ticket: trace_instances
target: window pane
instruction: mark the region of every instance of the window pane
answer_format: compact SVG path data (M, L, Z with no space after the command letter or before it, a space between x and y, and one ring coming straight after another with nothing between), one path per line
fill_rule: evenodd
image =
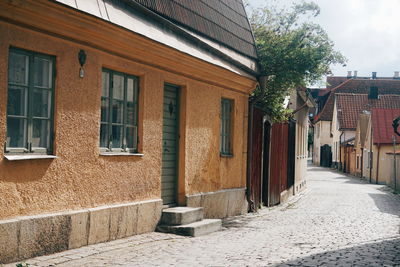
M102 96L104 97L108 97L109 95L109 87L110 89L109 82L109 75L110 77L109 73L105 72L103 72L102 75Z
M108 133L108 125L106 124L101 124L100 133L100 147L108 147L109 134Z
M51 97L51 91L47 90L35 89L33 91L33 99L32 104L33 116L36 117L41 117L48 118L50 117Z
M27 104L27 90L25 87L21 87L11 86L8 91L8 95L7 114L10 115L15 115L26 116Z
M122 137L123 139L122 132L122 126L112 126L112 148L121 148L122 146Z
M127 101L131 102L135 102L136 100L136 98L134 90L134 80L132 78L128 78L127 83Z
M129 125L137 125L136 122L136 104L132 103L133 102L128 102L127 105L127 119L126 123Z
M230 112L232 105L232 101L227 99L222 99L221 102L221 136L220 140L221 144L221 151L223 154L227 154L231 153L231 112Z
M50 124L49 120L45 120L35 119L34 118L32 128L33 126L32 139L32 147L37 147L48 148L49 146L49 142Z
M16 52L10 52L9 57L9 71L8 75L9 83L25 85L27 85L28 81L28 73L29 61L29 57L25 55L14 53Z
M7 121L7 147L21 148L25 147L27 142L26 136L27 130L26 132L27 126L26 119L12 118L8 118Z
M113 100L112 113L112 122L115 123L122 123L123 121L123 106L124 102L122 101Z
M126 138L127 148L130 149L135 149L136 147L136 137L137 139L136 131L136 127L127 127L126 132Z
M35 57L34 60L33 76L34 78L34 86L46 88L51 88L52 86L52 62L49 60L43 58Z
M113 98L119 100L124 100L124 77L120 75L113 75Z
M102 96L101 103L101 122L108 122L109 118L109 99L107 98L103 98Z

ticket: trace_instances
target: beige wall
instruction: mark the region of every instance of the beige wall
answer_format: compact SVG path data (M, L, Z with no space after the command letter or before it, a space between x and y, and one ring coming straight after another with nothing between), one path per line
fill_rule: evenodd
M381 146L375 145L374 148L374 166L375 170L373 170L373 174L372 175L373 181L380 183L383 183L389 185L391 182L391 176L393 173L393 155L387 154L393 152L393 146L388 144L384 145L379 145ZM379 159L378 156L378 150L379 152ZM378 165L378 159L379 161L379 168Z
M332 160L333 164L338 164L339 161L340 163L340 137L341 131L339 131L339 124L337 116L337 114L336 99L335 101L332 119L331 136L332 134Z
M302 189L302 187L306 178L307 172L308 148L308 107L302 109L295 114L295 118L297 122L296 125L296 147L295 178L295 194ZM298 95L297 100L297 107L304 105L304 101Z
M372 142L371 141L371 120L369 119L365 141L365 144L363 150L363 177L369 180L374 175L373 171L374 167L375 164L373 162L371 167L370 157L370 154L368 153L372 152L373 154L373 160L376 160L376 153L375 148Z
M102 205L160 198L161 153L163 84L167 82L181 86L181 100L179 200L183 202L185 195L231 188L245 187L246 161L247 95L255 87L255 81L198 60L91 17L83 15L47 1L26 1L18 11L6 2L0 3L0 17L12 18L13 24L32 25L29 30L0 21L0 208L0 219L23 215L37 214L63 210L88 208ZM56 56L55 117L55 159L9 161L3 156L6 128L7 77L8 53L11 46ZM99 136L101 71L103 67L138 76L140 80L140 99L139 114L140 151L144 156L99 156ZM234 99L233 158L221 158L219 154L219 117L221 96ZM88 52L84 78L78 78L79 68L77 55L81 48ZM35 11L29 17L25 5Z
M363 151L363 177L369 180L373 183L377 183L390 185L393 173L393 155L387 154L393 152L393 146L390 144L374 144L374 139L371 140L371 116L369 118L366 135L365 144ZM357 144L357 154L361 157L362 148L360 144ZM372 158L373 162L371 167L369 163L369 154L372 150ZM359 166L358 174L361 175L361 166ZM359 135L359 129L357 129L357 135Z
M400 192L400 153L397 153L396 156L396 166L394 166L394 159L393 154L389 155L389 160L393 161L392 162L392 165L390 166L391 172L391 181L389 184L390 186L398 192ZM395 172L396 169L396 174Z
M331 127L331 121L318 121L315 125L314 131L318 131L319 132L314 132L314 149L313 160L314 164L319 165L320 163L320 147L326 144L332 146Z

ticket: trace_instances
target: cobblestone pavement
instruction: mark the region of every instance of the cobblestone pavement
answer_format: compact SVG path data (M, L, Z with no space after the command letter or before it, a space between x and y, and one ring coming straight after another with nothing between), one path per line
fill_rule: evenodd
M400 266L400 196L392 194L386 186L369 184L357 178L348 177L322 168L309 167L308 189L287 204L270 209L262 209L259 213L236 217L226 220L222 231L205 236L190 238L158 233L149 233L111 242L89 246L52 255L40 257L25 261L33 266L190 266L365 266Z

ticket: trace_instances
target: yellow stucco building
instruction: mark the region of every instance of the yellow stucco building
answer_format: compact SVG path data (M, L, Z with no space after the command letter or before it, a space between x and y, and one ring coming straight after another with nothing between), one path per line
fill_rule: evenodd
M177 6L171 1L158 1L160 5L153 7L146 1L76 1L14 0L0 2L0 244L0 263L13 261L154 230L160 217L162 206L173 205L204 207L205 217L220 218L246 212L247 107L249 94L257 84L256 56L254 42L242 2L237 0L229 7L220 1L223 8L216 18L207 17L207 12L214 12L215 7L203 6L204 15L189 4ZM178 16L178 12L195 18L188 22ZM228 20L224 11L235 17L235 22ZM214 24L211 19L225 20L222 25Z

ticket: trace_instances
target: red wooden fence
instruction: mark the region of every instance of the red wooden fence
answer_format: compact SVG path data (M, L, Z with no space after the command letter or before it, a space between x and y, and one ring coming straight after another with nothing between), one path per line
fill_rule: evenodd
M269 206L276 205L280 203L280 193L287 189L287 179L288 157L288 123L275 123L272 127L271 139L270 162L269 189L269 200L268 202Z

